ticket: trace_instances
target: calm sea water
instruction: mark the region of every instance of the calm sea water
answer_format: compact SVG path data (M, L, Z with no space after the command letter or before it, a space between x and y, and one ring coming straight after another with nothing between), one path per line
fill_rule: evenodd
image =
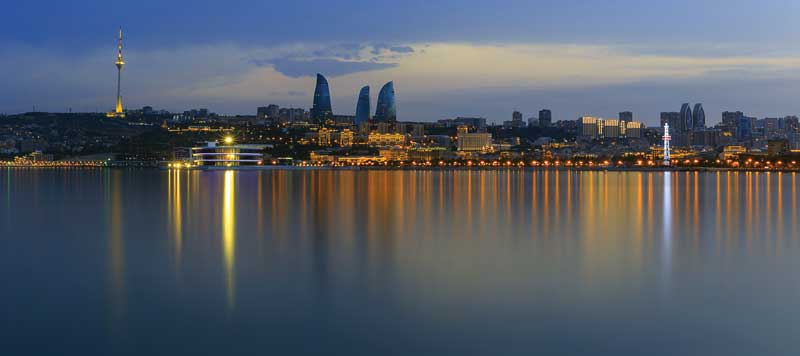
M554 354L561 355L795 355L800 353L800 239L798 235L798 177L790 173L693 173L509 171L223 171L47 170L7 169L0 176L0 354L11 355L219 354L464 355Z

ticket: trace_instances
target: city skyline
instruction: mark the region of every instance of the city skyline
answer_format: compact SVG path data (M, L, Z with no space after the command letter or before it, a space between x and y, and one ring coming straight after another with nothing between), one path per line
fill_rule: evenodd
M667 2L632 0L425 0L161 1L43 1L7 3L0 26L0 240L4 354L25 356L57 353L89 355L416 355L800 355L794 311L800 297L795 270L800 253L800 30L795 26L800 0L675 0Z
M658 125L660 112L673 110L674 103L703 102L711 123L719 119L723 111L740 110L757 117L781 117L800 113L792 95L800 90L800 48L793 44L799 33L786 25L792 5L780 1L691 4L696 13L716 13L705 22L664 30L665 14L679 13L688 2L659 4L656 11L631 0L597 7L583 2L560 4L547 2L480 4L457 14L442 15L449 5L405 4L403 11L388 12L388 20L404 20L414 31L378 26L376 18L357 25L350 14L366 11L353 2L343 2L324 17L312 14L313 21L299 22L311 0L290 4L246 4L195 9L172 3L164 13L149 11L147 4L103 5L91 1L72 7L68 11L101 11L115 14L69 26L70 31L51 31L53 27L64 28L67 21L57 3L38 13L35 23L48 22L46 26L26 26L34 22L27 5L13 4L0 41L0 73L9 82L0 93L0 113L28 112L34 106L43 111L109 112L109 95L115 84L106 63L113 50L112 34L120 25L126 28L126 58L136 65L125 66L125 104L128 109L149 105L175 111L191 107L207 107L224 114L250 114L255 107L270 103L310 109L316 72L324 73L335 88L331 100L337 114L354 115L353 94L365 85L378 86L391 80L403 91L396 104L403 109L398 120L429 121L458 116L481 116L498 123L507 120L513 108L526 114L525 120L544 107L553 110L553 121L572 120L585 115L613 117L620 111L631 111L647 125ZM179 6L189 22L220 22L269 10L282 20L274 24L242 21L231 27L211 26L189 32L181 25L165 22L158 32L133 20L145 16L157 22ZM712 30L739 16L747 16L751 29ZM492 23L485 14L507 16L507 24ZM392 3L375 1L369 11L389 9ZM20 35L13 26L31 28ZM370 102L377 102L378 91L374 89Z

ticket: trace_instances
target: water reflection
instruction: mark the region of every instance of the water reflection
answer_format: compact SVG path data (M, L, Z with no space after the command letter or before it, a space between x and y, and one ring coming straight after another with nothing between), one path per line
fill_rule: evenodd
M411 353L433 346L439 354L470 353L458 347L478 339L500 354L512 354L507 345L542 346L558 351L566 335L615 345L621 323L631 335L622 337L630 344L662 337L684 344L697 341L684 335L735 334L745 326L758 345L780 345L787 350L800 350L782 341L799 321L795 270L800 256L797 226L797 183L795 174L671 172L463 171L237 171L215 172L103 170L95 172L11 171L0 177L13 206L0 204L9 220L0 239L6 269L0 269L0 276L9 288L2 298L10 320L44 320L49 327L36 330L74 330L75 319L89 324L73 333L84 341L107 340L106 325L92 325L97 320L110 320L134 340L151 340L154 345L181 345L161 352L226 354L220 345L262 345L240 331L257 329L278 339L275 354L300 349L319 354L342 345L330 340L358 340L368 329L376 339L374 349L353 351L360 354ZM6 328L3 335L18 336L25 328ZM40 314L32 314L30 297L35 294ZM60 279L85 283L80 287L59 285ZM79 316L63 311L66 304L83 313ZM197 324L209 340L196 340ZM61 341L56 334L36 336Z
M8 232L11 226L11 219L12 197L12 179L11 175L12 169L10 168L6 168L6 206L5 213L6 211L5 218L6 222L5 224L4 232Z
M168 206L168 214L171 220L168 225L172 228L170 232L172 236L174 255L174 261L175 271L179 272L181 263L183 244L183 197L182 193L184 186L181 179L183 174L192 174L189 172L184 172L177 170L169 171L168 192L167 202Z
M663 177L664 181L663 186L663 204L662 211L663 215L662 228L663 228L662 235L661 258L661 283L662 291L665 292L669 289L670 276L672 269L672 244L673 234L672 230L673 220L673 208L672 203L673 199L672 190L672 172L665 172Z
M106 225L108 241L107 247L109 280L110 294L111 317L116 321L124 319L127 301L125 282L125 252L123 210L122 175L120 171L110 170L106 172L106 200L109 206L107 212ZM115 323L112 325L119 325Z
M223 206L222 225L223 254L225 277L225 284L228 307L233 310L235 304L235 251L236 244L235 227L236 212L235 193L235 171L224 171L224 178Z

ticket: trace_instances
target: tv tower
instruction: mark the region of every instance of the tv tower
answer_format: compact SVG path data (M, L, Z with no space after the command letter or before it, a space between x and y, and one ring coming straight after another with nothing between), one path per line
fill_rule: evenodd
M115 111L111 112L106 115L109 117L122 118L126 117L123 111L123 108L121 94L121 73L123 68L125 64L122 51L123 49L123 34L121 26L119 30L118 41L118 50L117 59L115 63L118 70L117 87L117 97L116 102Z

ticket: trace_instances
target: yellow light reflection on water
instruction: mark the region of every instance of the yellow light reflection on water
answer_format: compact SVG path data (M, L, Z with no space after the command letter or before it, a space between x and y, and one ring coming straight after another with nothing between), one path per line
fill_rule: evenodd
M235 224L235 188L234 171L225 171L224 176L223 207L222 225L223 245L223 256L225 277L226 295L228 306L232 310L235 305Z
M108 230L108 265L110 284L110 293L112 309L112 315L116 320L124 317L126 306L125 271L124 267L125 263L123 228L123 214L122 191L121 172L116 171L108 171L106 178L107 197L110 201L110 205L109 214L107 222Z

